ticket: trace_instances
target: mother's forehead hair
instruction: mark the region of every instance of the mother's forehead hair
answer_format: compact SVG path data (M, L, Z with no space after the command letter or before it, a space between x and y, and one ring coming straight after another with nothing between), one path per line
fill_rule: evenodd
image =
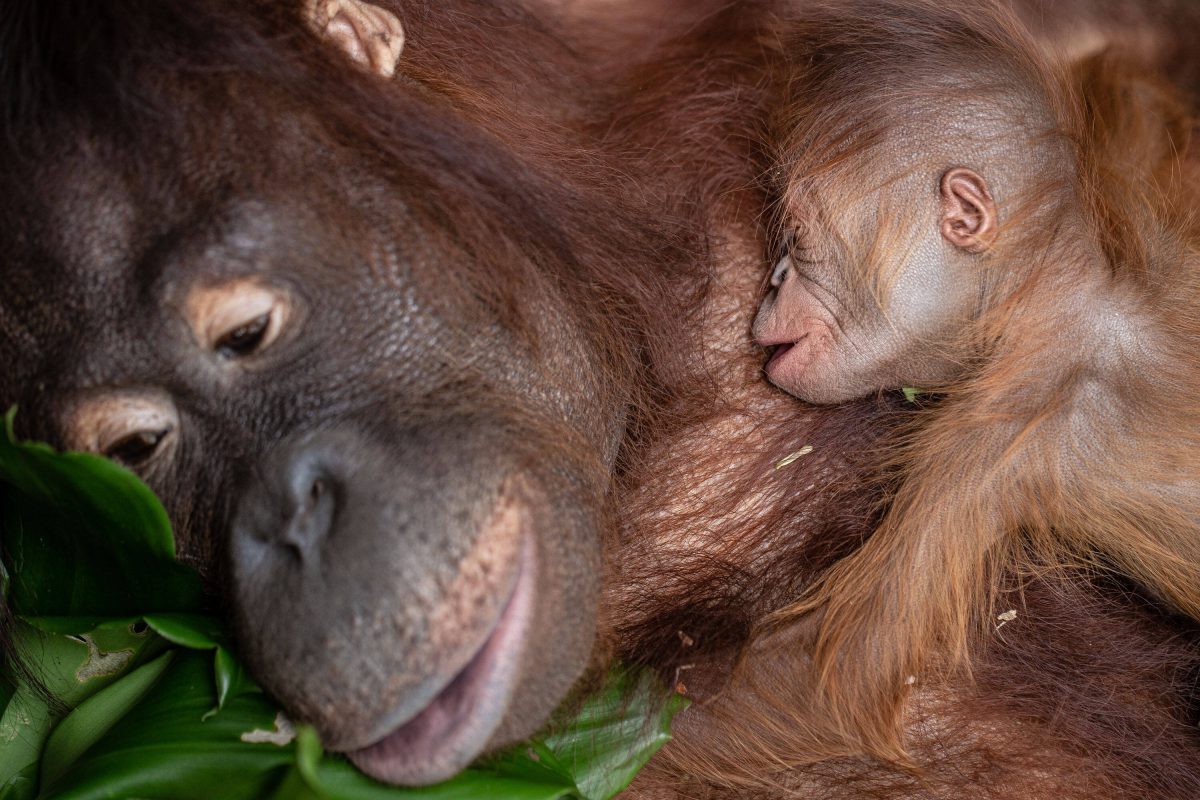
M190 150L230 164L239 181L252 180L255 170L269 170L286 136L314 143L316 152L352 152L370 165L373 177L393 182L412 212L471 250L486 254L499 234L513 239L528 256L574 262L567 229L593 217L570 188L515 157L491 135L463 121L454 109L408 81L371 80L306 29L297 4L258 0L113 0L103 3L78 3L67 0L13 0L0 24L0 92L6 99L0 119L0 144L11 181L42 174L42 163L84 136L103 143L110 166L125 158L124 177L134 182L152 181L161 169L161 183L198 177L182 173L178 154Z
M656 274L646 268L649 253L662 268L695 269L691 239L665 234L653 214L645 213L617 181L601 182L607 162L585 163L576 148L561 146L555 132L536 132L549 146L535 158L518 156L494 133L469 121L455 101L411 76L383 82L365 74L306 28L297 5L273 0L108 0L100 4L63 0L8 0L0 24L0 161L0 245L38 246L29 234L27 200L41 189L55 203L62 197L37 181L62 152L77 156L88 148L129 187L147 186L186 205L188 181L199 181L211 196L225 187L211 172L222 168L238 186L255 178L291 180L284 141L295 140L309 161L341 157L367 167L368 182L386 188L379 209L402 202L406 217L427 241L452 245L420 268L437 274L436 301L484 300L502 309L503 324L519 334L534 310L522 290L536 280L574 299L566 306L597 318L585 326L613 339L606 347L629 352L643 325L677 329L661 310ZM514 47L513 39L538 33L514 22L515 4L462 0L472 13L507 19L510 25L467 23L466 40L421 67L442 85L458 90L454 80L475 80L493 57L515 70L534 50ZM30 275L29 285L0 295L0 347L28 364L29 299L46 300L45 283ZM411 40L406 59L433 40L462 35L458 29L438 33L461 11L412 2L428 35ZM509 38L507 50L474 46L492 28ZM188 152L212 155L191 162L224 165L188 172ZM464 77L455 72L459 59L476 59ZM5 254L28 271L34 261L11 254ZM610 321L617 315L635 322L617 329ZM143 215L148 225L170 208ZM404 234L388 242L404 248Z
M305 27L298 4L265 0L113 0L103 3L78 3L67 0L11 0L11 10L0 22L0 89L6 99L0 123L13 156L48 135L83 129L139 154L142 146L193 145L214 139L226 147L225 158L248 151L242 168L271 156L271 148L253 153L250 148L279 135L281 128L274 118L286 113L288 126L305 128L304 136L328 136L342 144L355 144L382 164L404 163L395 171L409 177L449 172L469 182L481 168L503 156L479 141L462 142L471 135L456 119L401 82L371 81Z

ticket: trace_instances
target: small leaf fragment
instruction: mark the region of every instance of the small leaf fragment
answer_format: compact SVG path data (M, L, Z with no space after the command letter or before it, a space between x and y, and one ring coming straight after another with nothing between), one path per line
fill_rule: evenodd
M805 445L805 446L783 458L774 465L774 469L778 470L788 466L794 463L801 458L813 452L814 448L812 445Z
M998 630L1008 623L1016 619L1018 615L1017 611L1014 608L996 615L999 622L995 629Z
M243 733L240 737L241 741L252 744L272 744L282 747L291 743L296 737L296 731L290 720L280 711L274 719L274 729L270 731L262 729L256 729Z

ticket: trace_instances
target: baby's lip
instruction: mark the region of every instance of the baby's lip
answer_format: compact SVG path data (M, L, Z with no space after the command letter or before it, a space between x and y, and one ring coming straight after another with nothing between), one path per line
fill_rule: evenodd
M790 385L791 379L807 367L815 358L817 351L817 338L807 333L797 341L789 343L783 343L777 346L764 368L769 378L777 384L781 382Z
M783 335L779 334L762 336L756 336L754 340L757 345L765 348L776 347L786 345L791 345L807 336L807 331L798 337L791 335Z
M773 348L765 367L769 372L772 364L783 359L800 341L807 337L807 334L796 341L785 341L765 346Z
M767 376L773 383L786 389L794 388L810 365L832 344L832 333L828 324L822 320L814 317L807 317L799 326L792 326L790 330L776 334L769 334L756 339L759 345L773 349L764 367Z

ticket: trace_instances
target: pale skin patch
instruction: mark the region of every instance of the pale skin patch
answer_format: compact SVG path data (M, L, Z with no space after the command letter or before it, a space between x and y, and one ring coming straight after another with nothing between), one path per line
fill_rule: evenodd
M66 438L69 449L100 454L126 461L131 453L140 452L147 456L160 454L168 450L174 443L179 425L178 413L169 396L162 392L129 390L90 396L79 402L69 418Z
M451 654L473 650L479 643L471 640L471 629L479 625L479 620L493 620L498 616L516 578L516 571L505 566L520 564L520 552L530 524L523 492L514 486L508 486L489 520L482 526L479 539L459 563L451 584L445 588L442 601L431 615L430 630L434 633L433 643L435 651Z
M970 324L980 292L964 290L964 282L953 277L976 257L992 249L999 236L999 207L985 178L969 167L955 166L937 175L939 211L936 230L926 235L950 244L923 248L902 272L904 280L894 285L892 307L903 309L905 328L880 328L871 298L849 280L847 266L833 261L802 261L806 269L798 269L789 253L773 269L768 296L763 299L752 328L758 346L774 348L764 369L772 383L798 398L815 403L836 403L864 396L873 391L916 385L937 375L952 378L958 359L953 350L940 354L941 348L912 346L925 337L955 341L956 331ZM937 303L911 303L913 297L938 297ZM911 197L906 199L915 206L921 198Z
M393 13L376 5L358 0L309 0L306 11L306 17L313 30L339 48L348 58L365 69L385 78L394 76L404 46L405 36L402 23Z

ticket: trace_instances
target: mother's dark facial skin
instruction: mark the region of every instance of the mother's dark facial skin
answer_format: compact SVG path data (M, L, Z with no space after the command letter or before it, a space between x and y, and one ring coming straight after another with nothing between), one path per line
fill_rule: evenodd
M562 209L569 199L541 198L550 183L404 84L373 83L300 33L300 19L266 5L168 2L87 9L71 20L30 6L25 15L57 23L40 54L18 49L13 60L45 83L16 86L2 141L6 169L0 178L0 248L5 254L5 290L0 299L0 404L19 403L18 434L108 454L138 472L165 501L185 558L200 566L230 604L241 649L256 678L297 718L315 725L329 748L345 751L368 774L393 783L426 784L450 777L483 751L523 738L540 726L594 659L604 498L619 436L622 407L609 381L614 360L564 293L585 274L565 233L539 208Z

